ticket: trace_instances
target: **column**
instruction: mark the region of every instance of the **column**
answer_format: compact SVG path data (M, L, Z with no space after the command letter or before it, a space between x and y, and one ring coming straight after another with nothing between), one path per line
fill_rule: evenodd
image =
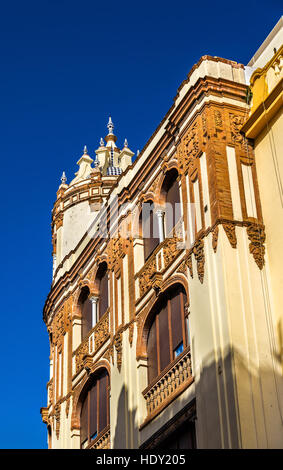
M158 224L158 226L159 240L161 244L163 242L165 237L164 230L164 217L165 211L162 209L158 209L157 211L156 209L156 213Z
M92 304L92 329L95 326L98 320L98 305L99 297L95 296L89 297Z

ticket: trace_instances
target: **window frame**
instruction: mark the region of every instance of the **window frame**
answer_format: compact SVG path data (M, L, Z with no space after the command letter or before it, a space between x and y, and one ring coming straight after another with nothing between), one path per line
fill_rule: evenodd
M110 379L108 371L104 369L100 374L96 375L88 388L83 399L80 412L80 448L83 449L88 448L97 437L102 434L105 429L109 426L110 422ZM101 410L100 401L100 382L103 377L106 377L106 425L100 430L100 414ZM91 429L90 431L91 423L91 417L90 413L91 407L91 394L94 387L97 387L96 390L96 435L92 440L91 437ZM83 442L81 438L82 432L82 410L87 399L87 437Z
M149 357L148 344L151 330L155 322L155 334L156 364L152 367L148 367L148 384L152 383L158 377L162 374L173 361L177 359L178 356L175 356L174 353L177 348L173 349L172 322L172 309L171 304L174 292L174 288L178 287L180 290L178 294L180 305L180 316L183 350L179 355L189 346L189 333L187 330L187 323L186 318L190 315L186 311L187 294L184 288L181 284L177 284L164 292L164 296L156 308L147 334L147 361L153 363L154 359ZM161 368L161 362L160 358L161 354L159 324L159 316L162 311L162 306L164 297L166 298L166 304L168 321L169 353L170 361L165 366ZM157 372L153 377L151 374L153 370L157 370Z

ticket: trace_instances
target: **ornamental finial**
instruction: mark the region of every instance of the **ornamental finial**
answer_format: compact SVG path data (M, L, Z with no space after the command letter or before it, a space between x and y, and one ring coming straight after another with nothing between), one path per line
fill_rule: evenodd
M126 138L124 142L124 147L128 148L126 147L128 147L128 142Z
M67 178L65 174L65 171L63 171L61 178L61 184L66 184Z
M100 143L100 147L104 147L104 141L102 137L101 136Z
M111 117L109 117L109 121L108 122L107 127L109 131L108 135L111 134L113 134L114 126L113 122L112 121Z
M139 156L140 152L140 150L137 150L137 156Z
M85 144L84 149L84 154L88 154L87 146Z

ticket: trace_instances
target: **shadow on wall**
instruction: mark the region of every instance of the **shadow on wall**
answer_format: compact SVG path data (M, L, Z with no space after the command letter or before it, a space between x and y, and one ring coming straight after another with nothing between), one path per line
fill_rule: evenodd
M245 356L237 349L227 348L223 358L216 363L214 353L205 358L195 378L196 402L196 448L210 448L214 449L229 448L283 448L283 382L279 367L276 374L272 360L276 364L276 358L270 356L264 359L260 356L257 361ZM118 400L117 419L113 439L113 449L138 449L143 442L140 442L139 430L136 421L136 409L130 409L129 402L129 394L127 388L123 385ZM155 434L160 436L159 443L174 430L178 429L179 424L184 421L177 419L174 402L165 409L167 413L167 424L162 418L162 414L153 419L156 424L160 418L160 426L158 431L154 433L150 439L154 448L157 443ZM189 404L181 395L178 399L178 413L179 417ZM216 357L221 358L220 350ZM150 435L150 429L146 436Z
M205 359L203 366L199 372L199 378L196 377L196 431L198 448L260 448L283 448L283 380L278 367L277 373L273 367L271 356L265 360L261 357L258 362L242 355L237 349L227 349L225 356L216 363L212 356ZM220 352L216 355L221 358Z
M136 407L132 411L129 406L129 400L127 387L123 384L119 397L118 402L117 419L114 433L113 446L114 449L132 449L130 448L139 449L138 438L138 428L136 424Z

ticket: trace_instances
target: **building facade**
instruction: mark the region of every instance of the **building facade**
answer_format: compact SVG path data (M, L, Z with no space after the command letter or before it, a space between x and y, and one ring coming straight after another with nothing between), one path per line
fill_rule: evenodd
M113 124L110 117L106 138L101 140L94 161L86 149L78 162L79 170L68 186L63 173L52 215L53 269L52 286L44 307L44 318L50 338L50 379L47 385L47 406L41 409L42 419L47 424L49 448L135 449L190 448L260 448L283 447L283 345L282 313L283 293L281 236L283 231L282 212L282 134L282 48L272 45L280 40L283 25L279 22L252 64L246 67L233 61L204 55L190 72L179 88L172 106L137 158L125 142L122 151L117 147Z

